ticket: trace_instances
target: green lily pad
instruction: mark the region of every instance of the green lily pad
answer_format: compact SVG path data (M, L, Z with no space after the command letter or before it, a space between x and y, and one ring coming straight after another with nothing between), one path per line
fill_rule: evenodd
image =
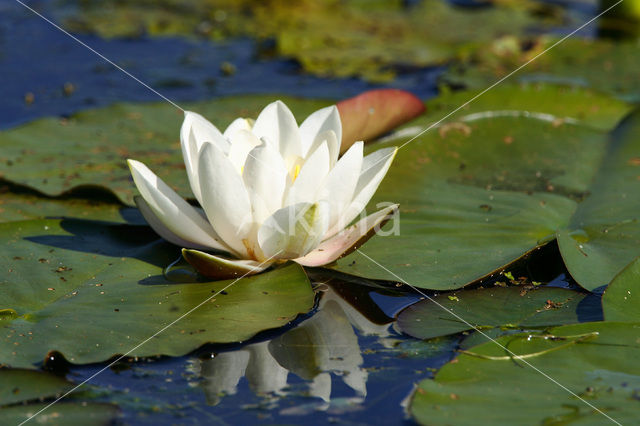
M635 70L640 67L640 47L634 42L614 42L599 40L588 40L577 38L569 38L536 59L512 77L512 81L560 83L573 86L592 88L636 103L640 98L640 88ZM514 38L508 38L496 41L492 44L476 50L465 63L451 68L440 78L443 82L472 89L484 89L557 42L554 38L542 37L530 43L522 43ZM532 46L523 51L524 45Z
M137 209L124 206L115 200L111 202L100 200L95 200L78 197L55 198L39 196L33 193L17 192L2 192L0 200L0 222L20 221L34 219L69 217L127 223L146 224Z
M602 298L602 303L605 319L609 321L621 321L636 322L640 321L640 259L636 259L621 272L620 272L606 289Z
M0 424L20 424L47 406L48 404L40 401L59 397L73 388L74 384L60 377L39 371L19 369L0 369L0 412ZM49 425L81 425L89 423L98 425L111 423L119 414L119 410L117 406L110 404L87 402L80 403L64 401L52 406L32 420Z
M0 177L17 184L27 186L49 196L57 196L83 185L100 185L114 192L122 202L132 205L135 190L126 162L127 157L144 162L183 196L191 197L180 148L179 131L182 121L182 113L169 105L162 103L149 104L120 104L104 108L83 111L63 120L49 118L41 119L7 131L0 132ZM187 109L196 111L211 119L214 124L223 129L234 119L240 116L256 118L261 109L277 97L263 96L237 97L184 105ZM299 122L312 112L327 105L328 101L304 100L282 98L296 115Z
M540 327L569 324L585 321L600 320L600 316L589 313L581 318L580 308L588 294L561 288L544 287L529 289L519 287L471 289L451 294L443 294L421 301L406 308L398 315L397 325L401 331L416 338L425 339L453 334L479 327L483 329L497 327L521 328ZM461 318L454 317L453 312ZM460 319L464 319L468 324Z
M506 82L484 93L480 90L471 90L450 92L445 89L440 96L427 101L427 114L411 123L411 126L422 126L427 127L463 105L466 105L447 119L448 121L467 116L481 115L490 116L514 114L541 116L547 115L549 120L557 120L557 123L566 122L578 122L582 125L604 130L611 130L625 114L631 111L632 106L620 100L598 92L580 87L539 83L523 83L512 86Z
M465 9L437 0L425 0L409 6L399 1L306 1L288 2L272 1L262 2L222 0L191 0L178 3L172 0L123 2L104 4L75 1L78 5L61 17L67 28L77 32L92 32L104 37L133 37L143 35L182 35L221 39L237 36L248 36L261 40L275 40L275 54L295 59L305 71L322 76L359 76L371 81L387 81L394 78L397 68L409 66L430 66L444 63L460 55L473 45L480 45L504 34L525 34L530 27L543 28L558 24L566 17L562 8L550 5L543 6L532 1L502 2L490 8Z
M0 369L0 380L3 385L0 389L0 407L21 402L27 402L52 397L59 397L65 392L73 388L73 384L58 376L37 371L20 369Z
M373 237L361 250L339 260L331 268L366 278L403 281L419 287L434 289L456 289L505 267L527 253L559 236L560 249L569 270L579 284L590 291L607 284L621 269L640 253L640 226L638 222L640 183L635 164L640 145L637 131L640 113L636 112L610 135L586 126L527 116L483 116L472 121L448 123L419 137L399 150L395 160L371 204L393 202L401 204L399 219L385 228L389 235ZM401 145L405 140L388 141L388 145Z
M115 355L130 352L130 356L147 356L160 354L176 356L185 354L208 342L224 343L247 340L260 331L285 325L299 314L308 312L313 306L314 296L305 273L299 265L286 266L259 275L234 281L202 282L171 282L163 277L163 269L181 256L178 248L162 241L148 227L80 220L51 220L0 223L0 237L5 242L0 250L0 265L5 272L0 282L0 309L12 312L0 318L0 362L16 367L31 367L43 361L48 351L54 350L63 354L69 362L78 364L104 361ZM140 347L136 346L165 327L169 327ZM191 312L189 312L212 295L213 299ZM169 324L184 315L174 326Z
M572 277L581 285L591 290L607 284L628 264L640 254L636 249L640 246L640 226L638 214L640 209L640 109L622 122L612 134L606 155L589 189L590 195L579 204L567 228L558 233L558 242L563 259Z
M633 424L637 422L638 405L637 394L640 388L640 368L636 361L640 353L640 345L637 340L640 330L640 323L625 323L599 322L564 326L552 329L547 334L537 335L529 333L502 337L496 340L515 354L515 358L492 342L473 347L439 370L434 378L420 382L410 401L409 410L414 419L423 424L435 425L464 424L477 424L478 419L487 424L516 424L520 425L563 424L598 425L611 423L602 413L622 424ZM592 405L588 405L557 384L563 385ZM544 373L547 377L525 364L525 360Z

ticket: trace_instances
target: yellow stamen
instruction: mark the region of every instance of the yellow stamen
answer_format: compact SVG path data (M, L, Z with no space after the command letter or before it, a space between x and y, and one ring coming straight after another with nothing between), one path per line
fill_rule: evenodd
M294 171L292 180L295 181L298 176L300 172L301 166L298 164L297 164L294 169Z
M247 251L248 256L250 259L257 260L255 252L251 244L248 239L242 239L242 242L245 247Z

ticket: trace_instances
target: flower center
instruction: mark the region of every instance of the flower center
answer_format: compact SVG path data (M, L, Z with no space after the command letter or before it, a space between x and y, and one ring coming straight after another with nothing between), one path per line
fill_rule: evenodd
M300 164L296 164L293 172L292 181L295 181L297 178L299 174L301 169L301 165Z

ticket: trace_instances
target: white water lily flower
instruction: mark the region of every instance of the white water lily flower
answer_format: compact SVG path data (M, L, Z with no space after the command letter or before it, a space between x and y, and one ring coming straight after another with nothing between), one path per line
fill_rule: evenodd
M385 148L363 157L363 142L357 142L339 159L341 132L340 116L335 106L320 109L309 116L299 127L291 111L280 100L266 106L254 122L241 118L234 120L223 133L203 117L193 112L186 112L180 135L184 160L191 188L202 209L190 205L142 163L128 159L132 175L141 197L136 197L136 204L152 228L166 240L182 247L184 258L206 276L224 278L260 272L275 262L290 259L306 266L320 266L331 262L349 252L372 236L397 209L397 205L390 205L345 229L362 211L373 195L389 168L397 148ZM207 253L202 250L227 253L231 256Z

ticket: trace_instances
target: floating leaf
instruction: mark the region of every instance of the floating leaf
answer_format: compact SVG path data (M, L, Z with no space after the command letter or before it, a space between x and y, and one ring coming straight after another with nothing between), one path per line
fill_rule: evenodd
M419 423L432 425L459 424L476 424L479 419L488 424L520 424L524 425L571 423L595 425L610 422L602 413L623 424L634 424L637 419L637 393L640 386L640 368L636 361L640 353L637 337L640 332L640 323L585 323L552 328L548 334L537 335L529 333L502 337L497 340L503 348L491 341L471 348L458 356L455 363L450 363L441 368L434 378L420 382L410 401L409 412ZM593 405L588 405L568 392L573 392ZM515 357L505 351L503 347L508 347ZM524 364L525 360L540 371Z
M540 327L575 323L581 321L601 320L601 315L592 311L581 315L581 310L589 301L587 294L560 288L545 287L530 289L515 287L502 288L498 287L463 291L456 294L454 299L445 294L432 297L432 300L423 300L404 309L398 316L397 325L402 332L421 339L427 339L461 332L474 328L504 327L519 328Z
M60 377L54 375L32 370L16 369L0 369L0 381L3 385L0 389L0 407L13 404L20 402L27 402L52 397L58 397L63 393L71 389L73 384Z
M538 57L510 79L523 82L538 82L559 83L580 87L589 87L631 101L640 100L640 89L635 70L639 69L640 47L634 42L613 42L602 40L592 40L575 37L566 40L556 46L550 51ZM541 37L529 43L521 43L516 40L513 49L504 50L504 40L499 40L488 47L476 50L463 65L451 67L442 77L442 81L458 86L462 85L468 88L484 89L556 43L557 39L546 37ZM523 51L520 46L529 46Z
M589 195L578 206L566 230L558 231L558 242L563 259L571 275L580 285L591 290L607 284L628 264L640 254L637 250L640 245L640 167L640 109L622 122L618 128L613 132L601 165L589 188Z
M192 197L187 180L180 147L179 132L182 120L182 113L166 103L148 104L120 104L104 108L87 110L62 120L50 118L41 119L7 131L0 132L0 177L17 184L28 186L50 196L57 196L80 186L95 185L106 187L117 195L119 199L132 206L135 190L126 162L126 158L134 158L145 163L164 180L176 188L180 194L186 197ZM254 96L250 97L237 97L185 105L187 109L196 111L212 120L218 127L223 128L238 116L255 118L261 109L276 98L272 96ZM299 123L311 112L327 105L327 101L284 99L295 113Z
M104 37L136 37L144 34L202 36L214 39L222 39L235 36L250 36L260 40L269 39L275 40L274 53L296 60L305 71L316 75L341 77L358 76L371 81L388 81L394 78L398 68L431 66L445 63L475 45L479 46L503 34L523 34L532 26L547 28L568 18L560 7L549 5L543 6L532 1L502 2L489 8L463 8L437 0L427 0L410 4L397 1L371 3L358 1L300 1L294 2L272 1L259 2L228 0L185 0L178 7L173 0L142 2L97 3L76 1L78 8L68 8L60 18L74 32L92 32Z
M136 209L124 206L115 200L111 201L74 197L54 198L39 196L32 193L21 193L5 192L0 195L0 222L20 221L32 219L69 217L116 222L133 222L137 224L146 224L144 220Z
M427 127L459 108L461 108L446 119L450 121L464 117L468 119L496 116L517 115L538 117L542 119L555 120L557 124L568 122L573 123L578 122L582 125L604 130L610 130L616 125L623 115L631 111L632 106L622 101L592 90L579 87L538 83L511 85L506 82L484 93L480 90L471 90L450 92L446 91L439 96L427 101L427 113L422 117L415 120L411 125Z
M421 287L435 289L454 289L499 270L534 249L558 237L561 252L569 270L578 283L589 290L605 285L627 264L640 253L640 224L637 216L640 211L640 182L635 159L640 148L637 130L640 116L636 111L611 136L575 122L571 124L548 117L512 114L499 116L481 115L469 121L450 122L421 136L401 149L370 206L383 202L400 203L400 215L393 227L386 228L391 235L374 237L358 252L338 260L333 269L372 279L400 280ZM397 146L403 141L389 141Z
M380 89L365 92L355 97L341 101L337 104L342 123L342 137L341 152L345 152L355 141L369 141L388 132L422 114L425 110L424 103L410 92L394 89Z
M182 114L167 104L124 104L84 111L64 120L46 118L0 133L0 176L13 183L29 187L48 196L58 196L72 191L85 193L109 190L126 203L133 204L135 189L126 164L126 158L134 158L145 163L184 197L193 197L186 178L179 139L179 131L182 119ZM424 108L422 102L409 93L396 90L368 91L360 98L353 98L341 107L345 128L351 141L372 138L390 130L420 113ZM256 117L262 108L275 99L274 96L257 96L228 98L187 105L186 108L202 114L223 130L236 117ZM299 123L312 112L328 105L330 101L283 98L294 113ZM12 215L19 218L18 207L12 207ZM9 199L0 201L0 210L4 203L15 203ZM57 200L47 200L53 210ZM68 154L62 156L58 154L62 150ZM382 112L389 118L380 118ZM371 117L375 117L375 123L370 122ZM388 107L394 110L389 115ZM355 132L363 132L359 137ZM25 203L31 202L27 196ZM108 210L100 210L104 215Z
M636 259L621 272L616 277L606 289L602 298L602 303L605 319L609 321L621 321L636 322L640 321L640 259Z
M38 371L19 369L0 369L0 412L0 424L20 424L48 405L40 401L50 398L52 399L60 396L73 388L74 384L60 377ZM32 421L53 425L83 425L89 423L99 425L108 425L118 416L119 410L117 406L110 404L87 402L77 403L65 401L51 406Z
M297 265L286 266L254 277L227 281L188 283L167 281L163 276L163 269L180 256L180 249L160 240L148 227L79 220L35 220L0 224L0 236L5 243L0 250L0 264L5 273L0 282L0 308L14 310L17 314L1 321L0 362L13 366L30 367L42 361L49 350L59 351L72 363L99 362L134 349L130 356L147 356L161 354L176 356L185 354L208 342L225 342L244 341L263 330L282 326L313 306L314 296L304 271ZM169 327L141 346L135 347L165 327ZM191 310L212 296L211 300L195 310ZM175 325L168 325L184 315Z

